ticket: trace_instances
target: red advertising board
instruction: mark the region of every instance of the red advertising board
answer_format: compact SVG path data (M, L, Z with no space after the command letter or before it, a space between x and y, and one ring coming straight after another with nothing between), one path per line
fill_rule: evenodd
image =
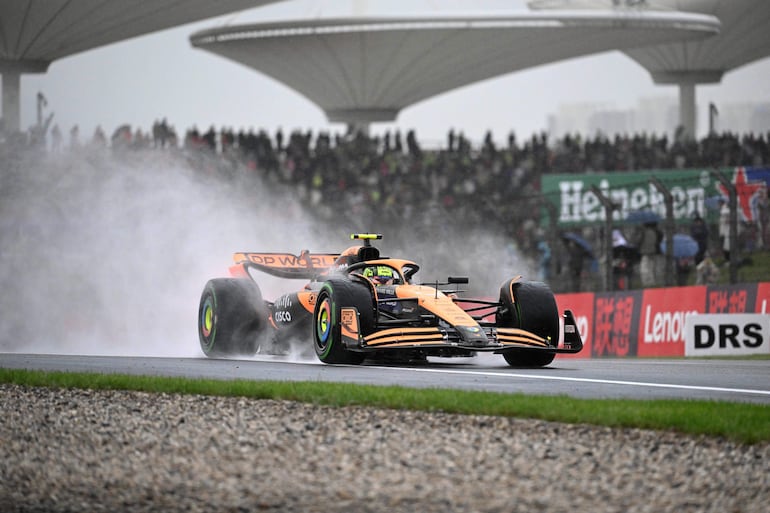
M706 308L705 313L756 313L752 311L756 302L758 285L738 284L739 285L708 286Z
M755 308L753 313L770 313L770 283L765 282L757 284L757 291Z
M570 294L557 294L556 297L557 306L561 314L568 309L572 311L578 326L578 330L584 343L584 348L580 353L574 354L559 354L556 358L589 358L591 354L591 332L593 324L594 300L594 293L572 293Z
M639 305L641 301L641 291L632 291L630 292L608 293L596 294L594 312L594 324L591 351L591 357L623 357L636 356L637 348L637 339L636 334L639 321Z
M643 292L641 307L637 349L637 356L647 357L658 356L684 356L685 319L688 315L703 313L706 301L706 286L692 286L663 289L648 289Z

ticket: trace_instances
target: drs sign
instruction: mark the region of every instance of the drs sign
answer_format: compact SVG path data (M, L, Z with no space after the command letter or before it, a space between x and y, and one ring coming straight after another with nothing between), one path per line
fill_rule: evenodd
M685 324L685 356L708 356L731 355L766 354L770 353L770 314L700 314L687 316Z

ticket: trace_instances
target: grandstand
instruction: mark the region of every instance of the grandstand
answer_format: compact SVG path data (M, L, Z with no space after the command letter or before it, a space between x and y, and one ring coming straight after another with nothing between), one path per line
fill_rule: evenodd
M770 134L714 134L700 140L673 140L645 135L584 138L574 135L551 141L543 134L520 142L513 138L500 148L489 138L480 146L455 135L447 137L447 144L437 149L423 149L416 133L387 133L382 137L371 137L359 132L348 136L296 131L286 135L256 131L209 131L202 134L191 128L180 139L169 126L152 130L119 132L115 138L85 141L85 146L55 150L59 152L109 152L122 161L142 160L142 155L163 154L182 161L209 179L263 189L278 187L295 197L319 221L391 233L390 240L401 240L392 227L409 227L410 233L473 233L481 228L512 242L519 258L537 264L546 243L552 258L545 273L557 291L569 291L570 283L565 277L568 256L559 235L568 232L579 233L593 249L583 263L581 290L604 290L612 288L603 263L610 261L611 246L604 244L608 228L598 201L585 196L593 183L611 198L629 198L613 216L611 228L621 230L632 245L640 226L625 219L632 210L643 209L655 212L663 228L666 222L666 207L663 196L651 190L650 177L657 176L677 196L671 220L672 233L689 233L695 212L706 220L709 234L708 246L716 262L728 263L722 253L717 196L729 196L711 173L716 170L737 186L734 210L739 229L738 263L770 247L770 207L766 192L770 181ZM1 161L10 166L23 160L19 155L40 153L41 148L0 146ZM723 282L741 279L723 265ZM659 275L659 286L673 282L674 276ZM685 279L694 284L697 275L692 268ZM630 286L639 288L638 273L633 275ZM566 198L564 193L582 195L580 200ZM3 168L2 176L14 175Z
M478 146L451 131L444 146L426 149L417 133L388 133L379 138L355 129L344 135L297 132L279 136L261 131L211 131L200 133L190 127L181 137L169 124L146 130L142 127L122 127L110 138L103 134L79 148L58 142L51 152L98 152L117 159L158 154L182 161L213 180L249 183L249 187L279 187L300 198L316 217L332 221L341 212L367 231L407 225L417 233L428 230L443 233L458 225L468 234L482 226L512 242L520 258L536 262L542 257L543 244L550 246L552 259L544 269L557 291L565 291L566 257L559 232L576 231L594 249L584 263L582 288L607 291L613 286L600 269L610 263L609 228L628 230L627 240L637 227L625 224L626 207L607 224L595 199L587 198L578 222L560 220L561 196L548 183L577 183L576 176L587 177L581 190L589 187L589 177L602 177L597 186L609 199L646 186L643 206L670 220L669 231L688 231L695 205L710 224L710 245L718 261L724 263L716 210L707 201L718 195L736 198L730 213L743 229L738 254L748 254L768 247L767 169L770 164L770 133L745 134L715 133L700 140L643 134L591 135L573 134L552 140L543 134L517 141L512 131L506 145L496 146L491 135ZM192 35L193 44L242 60L262 43L286 63L287 53L306 53L309 42L322 38L339 52L341 43L354 41L351 52L361 51L361 41L380 42L364 51L394 58L377 70L338 70L332 75L365 77L340 84L306 80L306 66L295 60L305 88L319 85L319 92L304 91L324 108L330 119L357 126L397 116L399 109L454 87L531 65L616 47L637 46L654 34L657 41L710 36L720 24L714 16L688 13L629 13L621 10L577 16L554 12L493 19L489 17L340 20L318 20L209 30ZM3 91L13 97L20 73L44 71L50 60L108 42L96 36L44 46L48 32L26 32L47 20L30 10L32 24L21 24L17 39L31 44L2 48ZM20 174L23 164L42 159L43 138L0 138L0 179L7 181ZM649 192L649 177L655 174L681 177L682 183L667 183L668 188L689 190L689 182L709 180L709 187L668 217L662 197ZM440 68L428 66L417 58L398 65L390 36L422 48L436 37L455 42L423 57ZM567 45L551 44L552 54L527 50L515 55L507 49L527 46L513 36L520 31L529 42L539 34L550 42L556 30ZM722 192L714 176L716 170L735 185L737 193ZM161 27L137 15L136 34ZM4 100L3 112L13 129L14 106ZM217 2L224 9L264 2ZM615 23L622 23L624 42L618 44ZM185 21L170 15L156 20L168 24ZM460 74L458 62L479 62ZM11 16L0 7L0 20L18 19L19 13ZM327 92L349 92L349 96L315 97ZM502 46L491 51L489 40L501 40ZM622 175L631 185L613 185ZM129 32L112 32L113 36L129 37ZM82 8L86 1L68 3ZM597 34L589 44L586 33ZM200 16L215 14L202 8ZM377 90L372 84L392 85ZM265 70L256 60L252 67ZM52 24L67 22L66 16Z

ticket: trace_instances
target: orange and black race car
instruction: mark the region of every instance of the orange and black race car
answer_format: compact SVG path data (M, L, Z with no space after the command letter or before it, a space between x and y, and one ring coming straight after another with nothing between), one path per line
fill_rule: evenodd
M283 253L235 253L230 277L208 280L200 300L198 329L201 348L208 357L250 356L259 353L278 352L293 340L312 341L315 353L322 362L333 364L361 364L365 359L424 360L428 357L468 357L480 352L499 353L512 366L534 367L549 365L557 353L578 353L583 346L572 312L568 310L560 317L553 293L546 284L511 278L500 287L498 300L462 298L459 286L468 283L468 278L450 277L444 283L418 284L414 278L420 267L410 260L382 257L371 241L383 238L378 234L355 234L350 237L364 242L339 254L302 252L298 255ZM282 278L307 280L307 284L299 291L283 295L272 302L264 300L259 287L251 274L254 269Z

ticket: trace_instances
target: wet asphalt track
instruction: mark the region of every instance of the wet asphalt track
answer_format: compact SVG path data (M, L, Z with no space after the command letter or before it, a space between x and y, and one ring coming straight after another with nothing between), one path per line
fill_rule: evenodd
M675 399L707 399L770 404L770 360L610 359L557 359L549 367L536 369L510 368L499 355L482 354L474 358L432 360L426 364L390 366L370 362L360 366L331 366L322 364L313 358L263 357L241 360L214 360L203 357L194 358L57 355L1 353L0 367L6 368L131 374L221 379L317 381L381 385L396 385L424 388L451 388L511 393L565 395L581 398Z

